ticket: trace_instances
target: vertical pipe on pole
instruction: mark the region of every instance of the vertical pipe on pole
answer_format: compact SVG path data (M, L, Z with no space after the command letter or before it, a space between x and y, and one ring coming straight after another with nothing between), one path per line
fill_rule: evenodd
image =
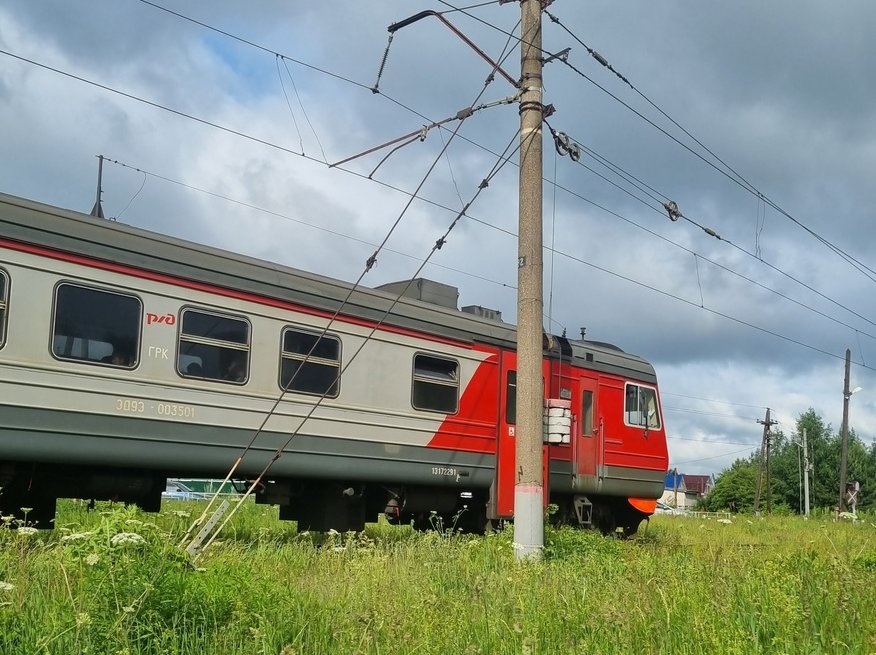
M516 471L514 505L514 543L517 560L539 560L542 554L544 539L543 509L544 505L544 486L542 460L543 444L543 388L542 373L543 351L543 317L542 144L543 107L542 103L541 0L521 0L521 89L519 110L521 123L520 148L517 333L517 420Z
M841 438L841 452L839 478L839 511L842 512L846 510L845 496L846 492L847 459L848 453L848 422L849 400L851 395L849 387L850 383L850 363L851 353L847 348L845 358L845 369L843 395L842 433Z
M798 510L801 515L803 514L803 484L802 479L803 475L802 460L802 448L801 444L797 443L798 463Z
M770 427L772 424L770 417L770 410L768 407L766 411L765 431L766 453L766 482L767 504L767 514L771 516L771 463L770 459L771 439Z
M808 455L807 436L807 431L804 426L802 433L803 448L804 468L804 515L807 519L809 516L809 509L810 505L809 494L809 477L810 467Z

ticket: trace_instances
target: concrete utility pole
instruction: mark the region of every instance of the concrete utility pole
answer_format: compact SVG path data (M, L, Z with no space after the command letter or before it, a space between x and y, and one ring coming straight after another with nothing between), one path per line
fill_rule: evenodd
M809 509L810 505L809 494L809 480L810 466L808 457L807 438L807 432L804 426L802 433L803 456L804 462L804 514L805 518L809 518Z
M851 352L847 348L845 359L845 369L843 395L843 408L841 438L841 452L839 478L839 511L842 512L846 510L846 503L845 499L846 491L847 464L848 448L848 421L849 401L851 394L849 387L850 381L850 364Z
M517 560L540 560L544 544L543 421L543 388L542 373L543 351L543 270L542 181L543 172L542 133L543 109L542 101L541 0L521 0L521 90L519 110L521 119L520 151L517 334L517 415L516 474L514 504L514 543Z
M758 422L764 425L762 440L761 455L761 463L758 472L755 495L754 506L755 515L759 517L759 508L762 486L762 481L765 473L766 478L767 498L767 513L771 514L771 492L770 469L770 444L771 440L770 427L778 422L772 421L770 417L771 408L767 408L764 420Z

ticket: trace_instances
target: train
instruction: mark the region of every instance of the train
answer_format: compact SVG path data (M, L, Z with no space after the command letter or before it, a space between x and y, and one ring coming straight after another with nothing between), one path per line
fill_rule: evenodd
M116 500L158 512L168 478L223 478L237 460L234 479L243 483L264 474L255 489L256 502L279 506L279 518L297 521L300 529L349 531L385 516L391 522L426 528L438 518L463 530L480 532L514 517L516 405L516 330L496 311L477 306L458 308L456 288L426 278L368 288L10 195L0 194L0 513L21 515L40 528L52 528L58 498ZM556 522L631 535L652 512L663 488L668 452L654 366L611 344L545 333L543 367L546 426L543 453L546 498Z

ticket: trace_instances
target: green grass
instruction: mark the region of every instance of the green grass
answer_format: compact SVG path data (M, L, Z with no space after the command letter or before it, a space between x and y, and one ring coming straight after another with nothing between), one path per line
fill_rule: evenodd
M86 512L82 504L62 503L54 533L25 534L12 522L0 530L0 653L253 654L417 654L704 653L874 653L876 642L876 527L867 520L855 524L782 517L762 519L736 517L730 525L681 517L656 517L630 542L572 530L548 530L544 562L520 565L513 556L511 530L480 538L435 533L423 534L383 524L371 526L363 534L297 535L293 525L274 520L276 510L248 504L193 569L175 545L185 531L199 503L175 503L158 516L99 504L97 512Z

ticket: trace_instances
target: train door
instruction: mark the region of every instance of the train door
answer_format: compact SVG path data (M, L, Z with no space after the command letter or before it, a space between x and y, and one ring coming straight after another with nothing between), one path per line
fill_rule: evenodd
M573 449L573 474L575 478L574 486L579 489L583 488L596 489L597 471L603 462L602 433L597 410L597 380L583 376L578 379L572 401L573 405L573 414L576 419L573 424L573 433L571 438Z
M500 389L499 432L497 442L497 459L495 489L495 513L497 517L506 518L513 516L516 475L517 386L516 353L506 353L502 355L500 369ZM544 491L544 501L547 506L549 495L548 446L544 445L542 452ZM547 363L544 363L543 376L548 375Z
M495 510L498 517L506 518L513 515L515 478L516 452L516 353L506 352L501 356L500 377L499 432L497 442L497 452Z

